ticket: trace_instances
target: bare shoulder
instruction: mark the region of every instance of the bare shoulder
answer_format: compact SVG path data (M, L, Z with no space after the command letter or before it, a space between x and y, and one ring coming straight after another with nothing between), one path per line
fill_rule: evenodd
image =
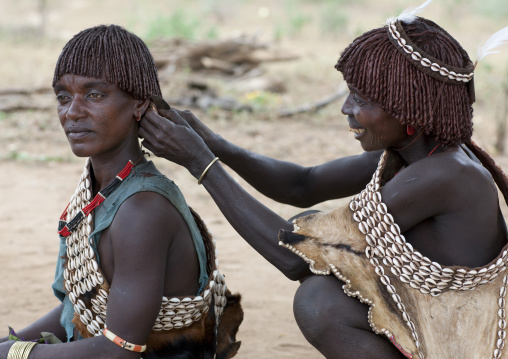
M461 205L460 199L470 199L473 197L497 197L497 190L491 174L480 164L476 158L470 158L462 148L455 146L449 148L445 151L423 159L409 166L403 170L393 179L388 187L412 188L410 195L427 197L431 195L443 196L440 198L454 198L454 203L449 204Z
M443 152L428 157L414 163L401 171L381 189L383 200L403 232L429 219L439 219L440 223L453 223L457 222L478 225L478 220L486 218L497 218L498 206L498 196L496 187L491 175L483 166L469 156L459 147L452 147Z
M145 191L147 192L139 192L130 197L122 203L115 217L112 230L122 233L123 242L134 235L142 235L143 241L158 241L162 240L166 242L176 235L180 231L182 226L186 226L179 212L170 201L160 194L155 192ZM140 238L131 238L138 243Z

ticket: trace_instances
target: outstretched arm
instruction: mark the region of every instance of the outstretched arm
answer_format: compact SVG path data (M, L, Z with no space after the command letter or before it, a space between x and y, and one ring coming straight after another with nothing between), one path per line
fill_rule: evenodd
M249 151L228 141L221 136L213 132L190 112L174 110L200 136L212 152L257 190L273 200L299 207L308 207L327 200L350 196L362 190L371 178L377 166L381 152L366 152L360 155L337 159L315 167L304 167L290 162L278 160ZM164 146L168 146L169 138L159 138L161 156L164 157ZM141 129L151 125L147 122L141 121Z
M256 200L238 185L221 166L219 162L215 162L203 178L202 183L210 194L226 218L234 228L252 247L290 279L297 280L309 274L308 266L302 259L286 249L278 245L278 233L280 229L292 230L292 225ZM214 155L199 136L186 123L176 110L169 110L163 114L179 125L167 120L156 114L153 110L149 110L145 116L145 126L139 130L140 136L144 138L143 145L156 154L187 168L194 177L199 178L203 171L214 158ZM160 138L166 138L166 142L162 147L159 143Z

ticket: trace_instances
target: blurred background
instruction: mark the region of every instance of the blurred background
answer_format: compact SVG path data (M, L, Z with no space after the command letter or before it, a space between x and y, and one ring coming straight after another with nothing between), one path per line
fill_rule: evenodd
M50 289L58 245L55 231L57 220L74 189L84 161L72 155L57 118L51 85L54 66L64 44L80 30L100 24L118 24L137 34L149 45L157 64L164 96L174 107L191 110L210 127L228 139L256 152L306 165L314 165L342 156L361 152L361 148L349 133L345 117L339 112L345 91L341 75L333 68L341 52L357 35L385 23L387 18L398 15L404 8L417 6L424 1L392 0L149 0L0 0L0 176L0 331L8 325L21 328L56 305ZM272 268L240 239L223 218L206 193L184 169L152 157L159 169L179 185L191 206L202 215L217 238L222 269L232 290L243 293L245 319L238 336L243 343L238 358L322 358L300 334L292 316L292 298L297 287ZM508 170L508 158L504 152L508 102L508 44L480 63L475 72L476 96L473 139L490 152L504 169ZM504 0L435 0L422 15L441 25L461 43L474 61L478 45L495 32L508 25L508 2ZM301 210L271 201L258 194L232 173L255 197L287 219ZM316 209L327 210L345 203L348 199L320 204Z
M3 58L0 64L0 123L2 127L21 126L18 116L51 135L58 125L54 120L53 113L34 113L30 111L51 109L54 103L35 95L49 93L54 65L63 45L76 33L85 28L100 24L118 24L137 34L150 46L158 65L164 94L174 105L205 110L209 120L243 121L280 119L280 110L318 103L337 92L342 77L333 67L343 48L358 35L381 24L387 19L409 6L417 6L420 2L396 0L379 2L371 0L287 0L269 1L247 0L150 0L67 1L53 0L0 0L0 42ZM508 24L508 3L504 0L440 0L431 4L423 14L443 26L463 45L474 61L478 45L496 31ZM477 67L475 79L477 96L475 124L475 134L478 141L495 154L503 152L504 137L500 144L498 129L506 121L508 89L508 49L499 54L488 57ZM0 159L40 156L63 157L43 148L19 148L16 134L6 138L7 132L2 130ZM310 116L291 116L291 122L296 121L340 121L340 102ZM208 95L205 101L196 101L204 94ZM337 153L327 151L333 158ZM236 41L236 48L230 45Z

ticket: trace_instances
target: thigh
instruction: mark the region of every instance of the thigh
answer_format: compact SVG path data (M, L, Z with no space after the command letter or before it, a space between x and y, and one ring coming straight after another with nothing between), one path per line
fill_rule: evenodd
M405 358L388 340L372 331L367 319L368 306L362 303L358 299L347 296L342 289L343 282L332 276L310 276L302 282L296 293L294 303L294 310L295 318L302 332L308 341L326 357L331 359L352 358L372 359L391 358Z

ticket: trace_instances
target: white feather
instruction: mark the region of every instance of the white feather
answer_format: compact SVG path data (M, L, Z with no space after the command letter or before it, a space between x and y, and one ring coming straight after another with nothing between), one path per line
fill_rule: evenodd
M386 24L389 24L393 22L398 20L405 23L411 23L416 19L416 15L422 12L433 0L427 0L427 1L418 7L416 8L409 8L403 11L400 15L396 17L392 17L387 20Z
M477 53L477 58L476 62L480 61L485 57L490 54L499 53L499 51L492 51L502 45L508 42L508 27L505 27L491 36L487 41L479 46Z

